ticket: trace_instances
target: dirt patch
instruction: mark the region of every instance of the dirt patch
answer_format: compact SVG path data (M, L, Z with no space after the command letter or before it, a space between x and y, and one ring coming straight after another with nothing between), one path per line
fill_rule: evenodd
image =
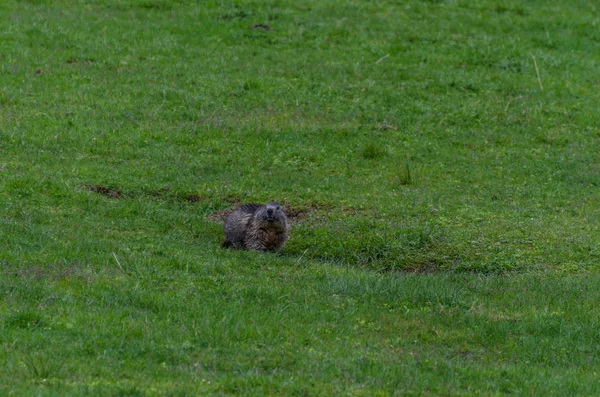
M16 271L16 274L20 277L32 280L49 280L57 282L69 279L75 279L83 281L92 282L97 277L93 270L87 265L77 262L73 263L65 264L57 264L53 263L41 265L29 265L21 268Z
M74 58L70 58L65 62L69 65L76 66L89 66L93 64L94 62L94 60L90 59L82 59Z
M122 197L122 194L120 190L115 188L107 187L103 185L86 185L87 189L91 191L102 195L111 198L118 198Z
M299 220L306 218L311 212L315 211L315 209L307 208L295 208L288 204L287 204L283 206L286 214L289 220L293 223Z
M438 264L434 261L431 261L419 264L418 264L413 267L407 267L399 271L399 273L418 274L430 274L434 273L439 272Z
M206 218L211 221L215 222L224 223L228 215L236 209L223 209L225 210L220 210L207 215Z
M290 223L294 223L300 220L304 219L312 212L316 211L319 208L311 207L302 207L300 208L294 207L288 204L282 205ZM212 213L207 215L206 218L211 221L216 222L224 223L228 215L243 204L240 202L236 202L234 207L226 209L216 211Z
M348 207L344 207L341 211L344 215L349 216L356 216L360 215L371 214L372 215L371 211L363 208Z
M381 131L385 131L390 130L395 131L398 129L395 125L387 124L378 124L377 129Z

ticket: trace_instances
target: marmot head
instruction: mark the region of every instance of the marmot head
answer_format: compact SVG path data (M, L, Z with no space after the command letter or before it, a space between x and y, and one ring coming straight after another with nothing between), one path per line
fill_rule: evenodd
M269 203L258 209L255 214L255 218L262 221L285 224L286 217L280 205L276 203Z

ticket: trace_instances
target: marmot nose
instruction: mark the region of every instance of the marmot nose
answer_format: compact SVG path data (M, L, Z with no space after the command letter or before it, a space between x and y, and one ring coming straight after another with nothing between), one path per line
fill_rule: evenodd
M268 215L272 215L273 213L273 209L269 208L268 210L267 208L267 213Z

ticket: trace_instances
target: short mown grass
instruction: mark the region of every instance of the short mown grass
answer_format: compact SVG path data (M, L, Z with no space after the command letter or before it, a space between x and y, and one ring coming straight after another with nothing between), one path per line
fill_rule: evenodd
M590 3L491 1L189 1L6 1L0 8L0 395L466 395L477 394L598 395L598 308L600 137L597 12ZM292 238L279 254L222 250L222 216L242 202L283 203L292 221Z

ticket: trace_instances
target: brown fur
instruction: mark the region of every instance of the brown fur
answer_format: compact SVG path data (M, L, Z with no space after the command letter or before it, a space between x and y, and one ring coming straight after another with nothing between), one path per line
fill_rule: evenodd
M281 206L275 203L270 203L262 206L257 204L247 204L240 207L230 214L225 221L225 240L222 247L228 247L240 249L247 249L259 251L279 251L288 239L290 230L286 216Z

